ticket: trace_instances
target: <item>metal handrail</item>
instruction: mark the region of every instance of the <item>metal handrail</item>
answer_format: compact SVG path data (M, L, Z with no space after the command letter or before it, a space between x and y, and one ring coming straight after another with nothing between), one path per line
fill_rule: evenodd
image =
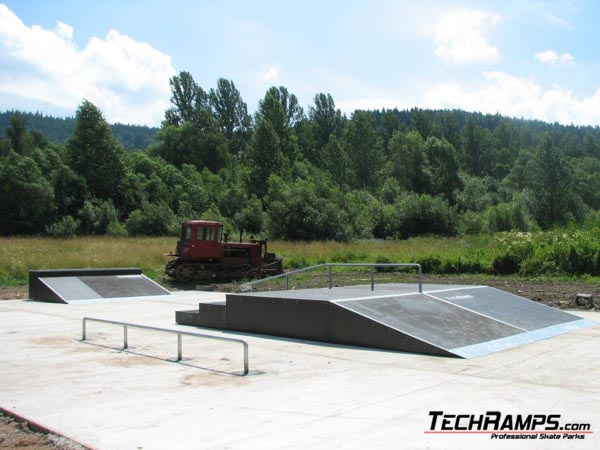
M82 324L82 341L86 341L87 327L87 321L92 321L117 325L122 325L124 334L124 344L123 349L128 349L128 328L134 328L150 330L163 332L177 334L178 338L178 354L177 361L182 361L182 335L237 343L242 344L244 355L244 375L249 374L249 367L248 344L245 340L210 335L176 330L167 329L144 325L135 324L96 318L84 317Z
M240 290L244 291L249 289L252 293L254 285L270 281L281 278L285 278L285 290L289 290L289 277L296 274L313 270L324 267L328 267L328 287L330 290L333 286L332 279L332 267L371 267L371 290L374 291L375 283L375 268L380 267L414 267L418 269L418 277L419 293L422 293L422 269L420 264L414 263L324 263L318 265L296 270L278 275L245 283L240 286Z

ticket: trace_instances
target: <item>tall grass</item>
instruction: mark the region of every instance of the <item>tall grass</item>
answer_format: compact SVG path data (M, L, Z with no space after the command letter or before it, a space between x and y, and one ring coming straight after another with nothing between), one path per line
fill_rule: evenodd
M566 230L532 233L499 233L495 235L460 237L456 238L420 237L399 241L386 241L372 240L349 243L329 242L269 242L269 250L282 257L285 269L294 269L329 262L353 263L366 262L381 262L390 263L413 262L421 264L425 273L444 274L516 274L524 276L600 276L600 230ZM175 249L176 237L119 237L95 236L70 239L5 237L0 239L0 285L26 284L29 269L93 268L108 267L140 267L150 278L159 279L163 278L164 267L169 258L163 254Z
M157 278L161 276L168 258L163 254L174 250L176 240L169 237L119 237L96 236L92 237L80 237L72 239L59 239L43 237L26 238L22 237L0 237L0 284L6 285L27 283L29 269L99 268L105 267L139 267L150 277Z
M351 263L366 262L387 262L391 263L414 262L420 263L430 268L445 269L451 272L455 272L451 266L461 267L469 272L473 272L469 267L491 267L491 263L499 251L498 242L490 236L471 236L459 238L421 237L404 240L394 241L372 240L349 243L329 242L273 242L269 244L271 249L284 259L284 267L292 269L329 262Z

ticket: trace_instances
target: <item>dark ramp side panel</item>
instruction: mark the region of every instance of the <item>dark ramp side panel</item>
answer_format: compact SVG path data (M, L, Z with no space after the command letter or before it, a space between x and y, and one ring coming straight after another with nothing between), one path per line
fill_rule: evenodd
M370 319L414 338L435 347L447 350L452 353L451 349L465 347L485 341L495 340L521 333L520 329L497 321L448 303L427 296L423 294L410 295L388 298L376 298L333 302L338 306ZM413 351L409 349L398 348L398 350ZM354 330L355 334L360 331Z
M314 300L287 298L262 297L258 294L250 295L242 295L228 294L226 302L226 313L227 329L295 338L323 341L327 341L328 331L328 320L329 300Z
M468 288L442 292L432 292L428 294L433 297L438 298L478 313L509 324L527 331L535 330L559 324L580 320L580 317L526 299L491 287L480 287L476 288Z

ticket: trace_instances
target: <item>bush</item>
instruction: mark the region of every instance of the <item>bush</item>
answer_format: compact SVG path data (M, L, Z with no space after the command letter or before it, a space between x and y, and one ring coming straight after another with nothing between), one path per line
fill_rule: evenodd
M457 217L454 211L446 201L438 197L432 197L428 195L419 195L411 194L407 196L399 199L395 202L396 216L396 223L397 231L400 237L405 238L425 234L433 234L447 236L452 236L457 234Z
M503 234L497 239L504 248L493 261L492 266L494 272L500 274L508 274L517 273L528 276L551 275L589 275L596 276L600 275L600 229L585 231L571 231L559 230L542 233L509 233Z
M106 230L106 234L110 236L118 237L127 236L127 229L124 224L118 221L111 221L108 225Z
M52 237L71 238L75 236L79 227L79 223L71 216L66 216L57 222L46 227L46 233Z
M111 222L118 221L118 213L111 199L106 201L94 199L93 201L86 200L83 206L79 211L78 215L80 219L80 231L85 234L106 234L108 226Z
M519 273L522 263L532 255L534 248L533 235L529 233L519 233L509 233L501 235L499 240L503 248L500 253L496 256L492 262L492 270L494 274L506 275Z
M522 202L510 202L496 205L486 209L485 215L487 220L487 230L492 233L496 232L511 231L532 231L537 228L534 220L531 216Z
M482 234L487 231L487 222L485 214L471 211L467 211L459 216L459 226L460 234L465 235L477 235Z
M156 204L152 204L144 201L141 209L134 210L130 215L125 224L128 234L133 236L138 235L165 235L172 234L177 232L177 221L175 215L166 203L162 202Z

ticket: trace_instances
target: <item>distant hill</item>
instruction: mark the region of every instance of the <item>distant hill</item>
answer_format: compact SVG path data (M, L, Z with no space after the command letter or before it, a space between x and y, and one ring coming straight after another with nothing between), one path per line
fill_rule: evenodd
M74 117L60 118L45 115L41 113L33 113L11 110L0 113L0 136L5 136L5 128L9 127L11 118L14 114L18 114L25 120L26 126L29 131L37 131L43 134L48 141L59 144L65 144L72 134L75 127L76 121ZM133 125L128 125L117 123L111 125L112 131L117 140L128 150L140 149L144 149L150 144L154 142L158 128L153 128L145 126Z

